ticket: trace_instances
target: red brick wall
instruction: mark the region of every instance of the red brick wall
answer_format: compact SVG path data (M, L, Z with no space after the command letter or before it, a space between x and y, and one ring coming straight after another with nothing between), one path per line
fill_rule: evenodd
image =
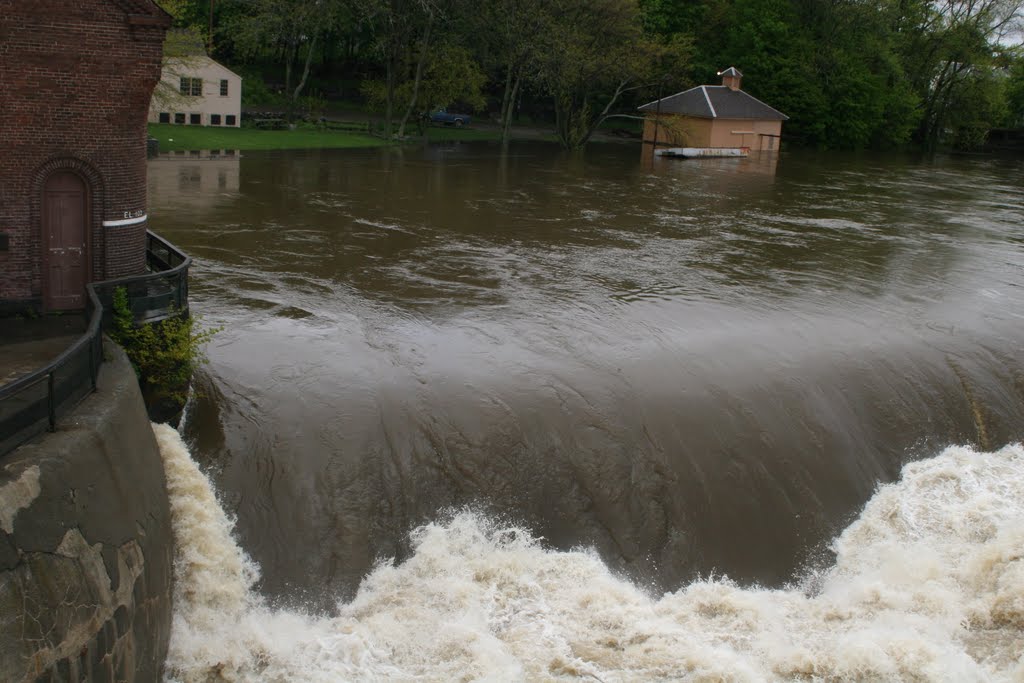
M9 251L0 251L0 302L40 300L42 293L40 209L43 184L48 174L59 168L75 170L90 187L90 230L91 280L102 280L142 272L145 268L145 223L126 227L104 227L102 222L122 220L127 214L146 213L146 120L150 96L159 76L165 25L164 14L127 14L125 0L0 0L0 231L9 234ZM144 0L131 2L143 11L149 4Z

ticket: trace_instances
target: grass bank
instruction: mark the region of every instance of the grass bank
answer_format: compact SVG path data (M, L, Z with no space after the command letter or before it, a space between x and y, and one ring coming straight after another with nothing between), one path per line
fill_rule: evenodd
M159 140L160 151L227 149L240 150L261 150L315 148L352 148L380 146L386 144L383 140L364 134L340 131L320 130L313 128L301 128L294 130L263 130L252 128L225 128L163 124L149 124L149 135Z
M357 148L382 146L390 143L382 139L366 134L342 131L322 130L312 126L302 126L294 130L263 130L255 128L225 128L163 124L149 124L149 135L159 141L160 152L187 150L215 150L228 149L248 151L259 150L294 149ZM432 126L426 129L426 139L431 142L486 140L500 140L500 131L496 128L457 128ZM417 137L409 141L416 142L423 139ZM413 126L413 135L417 132Z

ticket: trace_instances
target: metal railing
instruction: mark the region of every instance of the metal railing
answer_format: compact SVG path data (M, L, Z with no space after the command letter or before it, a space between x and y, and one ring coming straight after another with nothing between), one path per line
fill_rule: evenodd
M151 231L146 232L146 254L149 273L142 275L125 277L93 283L104 310L103 324L107 327L113 318L113 293L120 287L125 288L133 316L137 325L156 322L172 317L188 315L188 270L191 264L191 258L176 247Z
M113 296L117 287L124 287L128 293L129 305L137 324L151 323L168 318L188 314L188 270L192 259L155 233L147 232L146 253L150 273L87 284L86 332L49 364L0 388L0 456L4 455L31 438L47 430L54 431L58 420L96 389L97 376L103 359L102 332L111 322Z
M3 455L45 430L54 431L58 419L96 389L96 381L103 357L102 342L102 306L92 286L87 285L87 313L88 325L85 333L48 365L0 388L0 455Z

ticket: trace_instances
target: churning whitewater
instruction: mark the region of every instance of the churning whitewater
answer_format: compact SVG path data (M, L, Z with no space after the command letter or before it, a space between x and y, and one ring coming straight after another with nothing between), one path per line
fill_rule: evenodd
M898 482L880 487L859 516L834 542L835 564L782 591L740 587L721 577L699 581L657 598L612 574L594 553L549 551L526 530L500 524L466 510L413 531L413 556L399 565L382 563L364 580L354 600L339 605L337 617L320 617L269 607L254 589L259 570L232 539L232 524L176 431L160 424L154 427L166 466L177 548L174 623L168 663L168 680L183 683L214 681L308 682L350 680L479 680L502 681L592 679L604 681L688 680L741 681L809 680L1024 681L1024 448L1018 443L989 454L952 446L933 458L906 465Z

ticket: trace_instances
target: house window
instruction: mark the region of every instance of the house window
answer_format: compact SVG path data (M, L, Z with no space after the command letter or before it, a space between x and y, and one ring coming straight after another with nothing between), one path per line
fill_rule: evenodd
M221 118L222 118L220 114L210 114L210 125L214 125L218 126L221 125Z
M184 113L174 113L174 124L184 124L186 120Z
M225 124L229 126L236 126L236 115L225 115Z
M166 112L160 112L159 115L159 123L170 123L170 114Z
M199 78L194 78L184 76L180 77L179 88L181 95L190 96L202 96L203 79Z
M228 96L228 79L220 79L220 96Z
M201 125L201 114L195 113L191 113L189 116L189 123L192 125Z

